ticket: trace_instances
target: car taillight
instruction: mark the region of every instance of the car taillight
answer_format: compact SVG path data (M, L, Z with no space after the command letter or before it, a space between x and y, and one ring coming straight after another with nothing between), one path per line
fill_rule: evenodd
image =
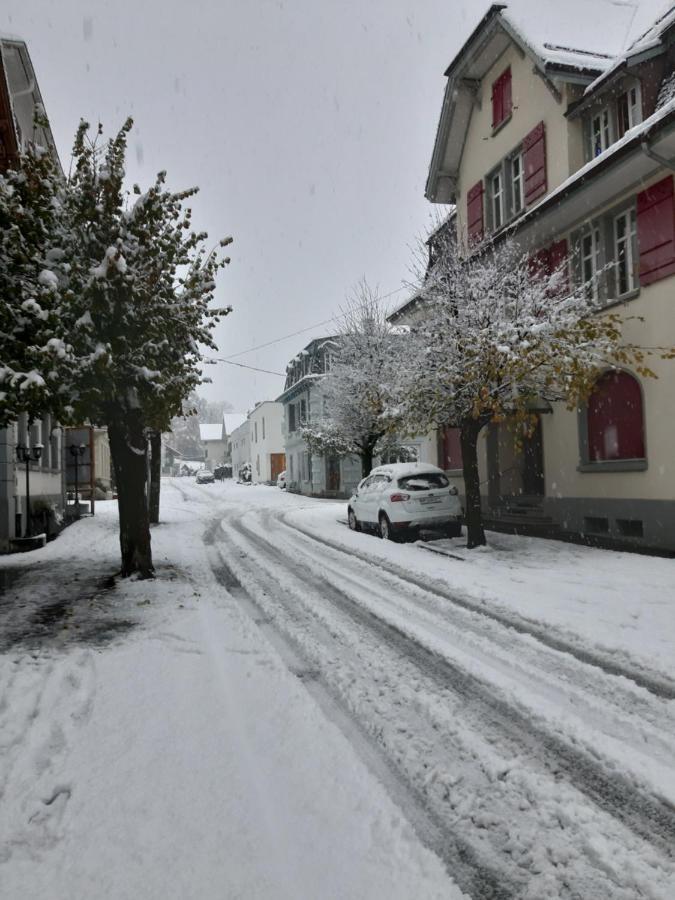
M454 485L450 487L449 492L451 495L456 496L458 495L458 491L457 487Z
M389 498L391 502L404 502L410 500L410 495L405 493L394 493Z

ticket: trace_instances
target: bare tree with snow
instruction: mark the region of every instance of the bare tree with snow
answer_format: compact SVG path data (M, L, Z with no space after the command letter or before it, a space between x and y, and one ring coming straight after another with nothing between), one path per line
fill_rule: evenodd
M356 287L340 318L341 332L339 347L332 356L332 366L324 381L325 409L303 428L303 435L312 453L360 456L363 478L369 474L374 458L401 423L397 399L397 335L393 333L377 292L363 279Z
M571 283L567 261L551 272L539 267L509 239L461 252L451 227L438 230L430 243L431 255L427 263L427 241L420 245L418 272L419 316L411 330L406 366L400 367L408 382L403 395L406 417L411 427L421 431L431 427L453 426L460 429L466 502L467 545L470 549L485 543L481 506L477 451L478 436L486 424L510 419L514 424L514 439L534 426L532 409L540 399L565 402L572 409L588 398L601 371L607 367L631 367L642 376L654 376L644 361L652 351L624 339L624 319L615 309L600 309L587 285Z

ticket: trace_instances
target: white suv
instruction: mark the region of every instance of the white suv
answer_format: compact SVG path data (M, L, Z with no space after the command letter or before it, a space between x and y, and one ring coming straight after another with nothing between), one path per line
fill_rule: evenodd
M451 486L443 470L430 464L420 463L400 463L375 467L368 477L361 481L348 504L348 521L350 529L358 531L362 526L376 528L383 539L397 540L421 529L442 530L450 537L460 536L462 511L456 486Z

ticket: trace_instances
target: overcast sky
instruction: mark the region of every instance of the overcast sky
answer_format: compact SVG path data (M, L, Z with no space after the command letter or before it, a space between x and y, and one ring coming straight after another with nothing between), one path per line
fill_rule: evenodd
M0 30L19 34L26 39L62 160L67 168L71 141L80 117L103 122L107 134L118 128L129 113L136 119L129 152L129 178L147 187L158 169L167 169L171 187L199 186L201 191L193 204L196 224L214 239L233 234L232 265L220 276L218 303L231 303L235 310L218 328L219 355L228 356L330 318L363 274L385 294L400 289L409 273L411 244L428 228L433 211L423 194L445 82L443 71L489 4L467 0L290 0L119 0L115 3L71 0L2 0ZM202 391L210 399L225 399L242 412L256 401L277 397L284 379L222 364L207 370L215 383ZM260 351L237 357L236 361L283 373L288 360L312 338L332 330L328 324ZM399 290L390 301L399 302L406 294ZM540 13L538 0L526 0Z

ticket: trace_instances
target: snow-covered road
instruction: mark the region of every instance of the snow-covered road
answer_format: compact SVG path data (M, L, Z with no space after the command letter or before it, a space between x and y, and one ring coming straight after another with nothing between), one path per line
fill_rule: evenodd
M453 584L452 566L415 547L396 548L339 527L345 505L290 496L273 488L195 484L190 478L164 481L162 524L152 535L160 579L118 587L109 597L84 574L64 630L41 632L54 604L40 569L5 568L15 602L0 623L7 651L0 657L0 791L0 896L71 897L329 898L444 897L615 900L675 897L675 706L671 674L623 651L616 654L502 607L481 606ZM57 572L69 553L91 556L96 572L110 570L114 517L97 519L97 543L84 553L78 541L91 523L79 523L39 556Z
M275 510L252 494L250 508L233 510L209 534L214 569L234 595L253 605L267 628L283 636L312 678L314 692L331 696L376 743L401 780L417 797L437 831L434 846L464 888L474 897L602 897L671 896L675 885L672 851L675 846L675 722L673 702L610 671L553 648L527 633L518 633L489 615L471 610L378 561L366 561L300 527L303 517Z

